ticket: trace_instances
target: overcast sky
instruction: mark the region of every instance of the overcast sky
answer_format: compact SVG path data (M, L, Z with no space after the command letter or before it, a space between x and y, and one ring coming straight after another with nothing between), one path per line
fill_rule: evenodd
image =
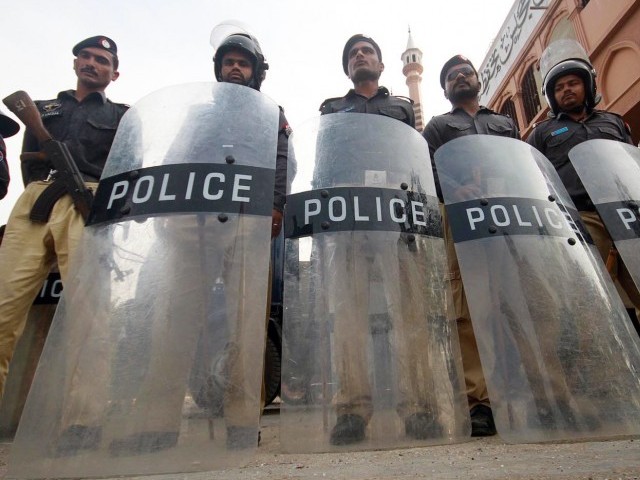
M53 99L59 91L76 87L71 49L80 39L99 34L109 36L118 44L121 77L106 90L112 101L132 104L150 92L173 84L213 80L212 49L209 43L210 32L217 23L235 18L249 25L260 41L270 67L262 90L284 108L293 130L307 119L318 115L318 107L324 98L344 95L352 85L342 71L341 56L343 45L353 33L364 33L374 38L381 46L385 68L380 82L397 95L408 95L400 57L407 44L409 25L416 44L423 52L423 109L426 119L449 110L449 104L443 97L438 78L441 65L454 54L463 53L479 67L515 0L468 0L446 1L420 0L369 1L353 0L182 0L178 2L145 0L21 0L4 9L0 40L3 64L0 92L1 99L17 90L25 90L35 99ZM6 223L11 207L23 189L18 160L23 131L6 142L12 178L8 196L0 202L0 224Z

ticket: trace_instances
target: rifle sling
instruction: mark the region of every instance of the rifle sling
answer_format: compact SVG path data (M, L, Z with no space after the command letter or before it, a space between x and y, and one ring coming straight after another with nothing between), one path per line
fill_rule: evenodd
M41 223L46 223L49 219L53 207L60 198L68 192L63 181L56 179L43 191L34 203L29 215L30 221Z

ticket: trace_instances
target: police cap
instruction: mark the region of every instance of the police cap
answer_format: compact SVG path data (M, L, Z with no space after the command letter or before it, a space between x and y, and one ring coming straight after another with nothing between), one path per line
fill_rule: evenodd
M477 72L475 68L471 62L467 57L460 55L455 55L448 60L444 65L440 73L440 83L442 88L445 89L445 81L448 70L454 66L462 64L467 64L473 69L477 77Z
M347 41L344 47L343 52L342 59L343 69L346 75L348 75L348 67L349 53L351 49L356 43L361 41L371 44L374 48L377 54L379 62L382 62L382 57L381 50L378 44L370 37L363 34L355 34Z
M18 132L20 128L19 124L0 110L0 134L3 138L7 138L13 136Z
M104 36L93 36L81 41L73 47L72 52L74 56L77 56L79 52L83 49L88 48L97 48L105 50L111 53L115 57L117 58L117 46L115 42L108 37Z

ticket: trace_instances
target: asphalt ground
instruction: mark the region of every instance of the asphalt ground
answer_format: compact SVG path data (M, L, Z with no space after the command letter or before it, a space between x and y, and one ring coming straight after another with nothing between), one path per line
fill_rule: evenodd
M167 479L195 480L214 479L238 480L253 479L314 479L318 478L360 480L406 479L501 479L520 480L529 479L634 480L640 480L640 439L629 439L614 441L552 444L506 444L499 436L472 439L468 442L452 445L393 450L344 453L306 454L281 454L279 435L279 410L274 406L261 418L261 442L253 461L242 467L200 473L145 476L129 478L154 480ZM11 443L2 443L0 447L0 477L5 478Z

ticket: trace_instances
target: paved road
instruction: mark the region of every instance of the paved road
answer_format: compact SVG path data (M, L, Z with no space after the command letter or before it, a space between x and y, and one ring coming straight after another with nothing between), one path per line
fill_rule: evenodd
M261 479L314 479L318 478L360 480L405 479L469 479L492 480L502 479L517 480L531 479L542 480L619 480L640 480L640 439L633 440L536 445L507 445L498 437L486 439L474 439L464 444L397 450L332 454L281 454L278 436L278 410L273 410L261 420L262 441L255 459L245 467L196 474L138 477L134 478L197 480L211 479L232 480ZM0 444L0 476L5 477L7 460L11 444Z

